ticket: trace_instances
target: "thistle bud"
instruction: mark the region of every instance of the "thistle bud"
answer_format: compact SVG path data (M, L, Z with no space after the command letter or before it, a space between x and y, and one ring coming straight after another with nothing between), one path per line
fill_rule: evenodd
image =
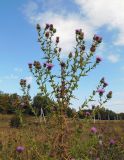
M53 24L50 24L50 30L53 31Z
M45 30L49 29L49 24L46 24Z
M22 86L26 86L26 80L22 79L20 81L20 85Z
M28 65L31 70L32 67L32 63L29 63Z
M61 52L61 50L63 49L59 48L59 52Z
M54 33L56 33L56 29L54 27L53 32Z
M41 28L39 24L37 24L36 28L39 32L41 29Z
M100 63L102 60L102 58L98 56L96 58L96 63Z
M83 45L80 47L81 51L84 51L85 50L85 46Z
M61 62L61 67L65 67L67 65L63 62Z
M72 58L73 54L72 56L72 52L69 53L69 58Z
M56 37L56 43L59 43L59 37Z
M35 60L33 64L34 66L35 67L37 62Z
M105 82L105 78L103 77L100 81L100 83L104 83Z
M107 87L108 85L108 83L106 82L104 82L103 87Z

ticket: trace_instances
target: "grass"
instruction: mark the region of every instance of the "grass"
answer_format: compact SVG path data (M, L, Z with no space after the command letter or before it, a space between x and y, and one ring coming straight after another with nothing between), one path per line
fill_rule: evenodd
M72 158L76 160L96 160L96 158L100 158L100 160L124 160L124 121L96 121L96 123L91 122L86 120L77 120L67 119L68 125L69 126L67 135L68 139L68 143L69 149L68 151ZM8 125L13 115L0 115L0 160L58 160L55 158L50 158L51 150L55 142L58 132L57 124L55 124L55 119L47 120L47 123L45 124L42 122L41 124L35 123L35 119L29 116L25 117L26 123L23 128L12 128ZM24 146L25 148L24 152L20 153L17 152L16 149L17 146ZM92 134L90 130L93 126L97 128L97 134ZM110 139L114 139L115 144L110 146ZM101 139L102 141L102 145L98 144Z

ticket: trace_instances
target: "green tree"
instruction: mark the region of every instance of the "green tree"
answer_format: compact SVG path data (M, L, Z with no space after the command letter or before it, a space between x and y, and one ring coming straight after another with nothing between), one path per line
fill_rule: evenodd
M39 116L41 109L42 108L43 109L45 116L51 113L52 110L55 104L50 98L46 96L42 96L41 94L37 94L33 99L33 104L32 105L35 110L36 108L36 112L37 112Z

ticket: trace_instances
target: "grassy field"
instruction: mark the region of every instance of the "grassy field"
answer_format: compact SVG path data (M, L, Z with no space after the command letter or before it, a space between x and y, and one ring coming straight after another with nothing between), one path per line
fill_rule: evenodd
M67 143L69 147L68 151L72 158L69 159L76 160L124 160L124 121L96 121L96 123L91 122L87 120L77 120L67 119L68 126L68 130L67 135L68 139ZM24 128L11 128L9 125L12 115L0 115L0 160L55 160L57 158L49 158L54 157L54 153L50 153L52 148L55 143L57 134L58 134L58 130L57 125L54 118L49 120L47 120L46 124L42 122L39 124L35 122L34 118L30 117L26 117L26 122ZM24 150L20 153L17 149L18 145L24 147ZM92 127L94 127L97 129L97 133L92 133L91 130ZM110 142L113 140L113 143Z

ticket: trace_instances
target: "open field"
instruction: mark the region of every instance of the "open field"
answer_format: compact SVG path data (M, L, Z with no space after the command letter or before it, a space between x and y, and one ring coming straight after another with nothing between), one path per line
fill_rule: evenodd
M69 126L67 136L68 138L69 152L72 158L76 160L96 160L97 157L100 157L100 160L124 160L124 121L96 121L96 125L91 122L86 122L86 120L73 120L69 119L68 122ZM13 115L0 115L0 160L48 160L46 159L52 160L54 158L50 158L52 148L55 140L53 137L56 137L58 129L56 124L55 126L55 120L48 120L46 124L41 123L41 125L34 123L34 119L31 117L26 117L26 125L22 128L18 129L14 128L10 128L9 123L10 119ZM17 146L22 146L26 149L21 153L16 150ZM97 133L94 135L90 132L91 127L97 128ZM109 144L111 139L114 140L114 144Z

